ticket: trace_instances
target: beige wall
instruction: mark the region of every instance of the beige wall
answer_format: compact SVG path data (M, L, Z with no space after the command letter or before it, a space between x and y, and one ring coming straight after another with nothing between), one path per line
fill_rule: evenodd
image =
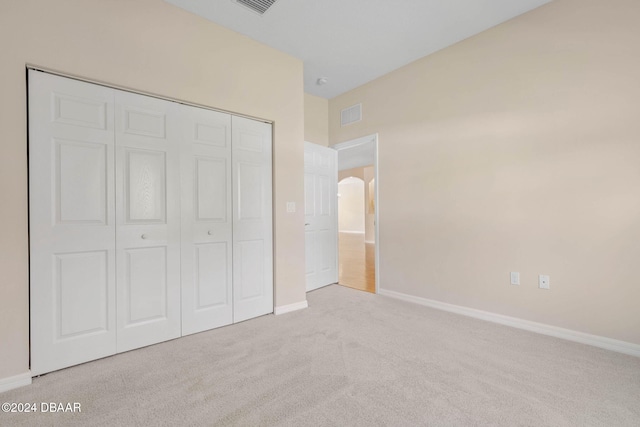
M304 93L304 127L305 141L328 147L329 140L328 117L328 100L323 98Z
M340 181L348 177L356 177L361 179L364 181L365 177L364 176L364 170L363 166L358 168L346 169L347 170L338 171L338 181Z
M360 233L364 234L365 230L365 197L364 190L365 186L363 180L359 178L351 176L341 180L338 184L338 232Z
M27 160L25 63L29 63L108 83L175 98L274 121L275 305L296 303L305 299L303 213L286 214L286 201L293 201L303 207L303 146L304 132L302 63L298 60L183 11L160 0L21 0L0 2L0 94L0 195L2 200L0 214L0 379L26 372L29 364L28 320Z
M636 0L558 0L407 66L330 101L330 140L332 144L379 132L379 158L380 284L382 288L640 344L640 282L637 266L640 255L640 73L640 3ZM339 110L362 101L364 120L340 129ZM537 274L551 275L551 290L537 289ZM520 271L522 286L509 285L509 271Z
M338 172L338 180L339 182L348 177L356 177L362 179L364 182L364 204L365 202L364 211L365 221L364 225L365 229L365 241L372 243L375 242L375 211L370 210L370 203L369 184L374 177L374 166L368 166L366 167L361 167L343 170Z

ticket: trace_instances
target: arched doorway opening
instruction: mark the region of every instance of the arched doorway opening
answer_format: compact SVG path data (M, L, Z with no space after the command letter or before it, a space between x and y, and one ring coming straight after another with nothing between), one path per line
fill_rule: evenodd
M339 284L357 289L375 293L375 256L374 205L373 192L370 192L371 185L376 186L373 177L373 166L352 169L339 172L338 195L338 225L339 259L338 268Z

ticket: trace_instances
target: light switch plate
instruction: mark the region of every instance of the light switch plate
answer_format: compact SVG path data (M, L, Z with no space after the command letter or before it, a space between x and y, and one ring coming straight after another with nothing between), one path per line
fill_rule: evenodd
M295 213L296 211L296 203L294 202L287 202L286 207L287 214L288 213Z

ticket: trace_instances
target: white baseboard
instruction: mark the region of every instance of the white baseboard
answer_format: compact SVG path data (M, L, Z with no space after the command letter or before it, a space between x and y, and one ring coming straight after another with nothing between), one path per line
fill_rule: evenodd
M287 305L275 307L274 312L275 315L279 315L299 310L308 308L308 304L307 300L304 300L299 302Z
M558 327L503 315L451 304L383 289L379 289L378 294L389 297L418 304L437 309L487 321L550 336L597 347L633 356L640 357L640 345L636 344Z
M371 240L370 241L366 240L365 240L365 243L369 244L373 244L376 242Z
M0 393L21 387L26 386L32 383L31 371L28 371L25 373L14 376L6 378L0 379Z
M343 230L339 230L339 233L354 234L365 234L365 232L363 231L355 231Z

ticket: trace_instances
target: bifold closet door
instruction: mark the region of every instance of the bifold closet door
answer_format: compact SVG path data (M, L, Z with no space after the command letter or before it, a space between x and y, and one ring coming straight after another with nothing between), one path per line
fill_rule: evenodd
M113 354L116 350L115 226L114 187L114 114L113 91L107 88L30 70L29 75L29 139L30 287L31 373L37 375Z
M231 165L231 115L184 105L181 109L182 138L181 149L182 248L181 252L182 300L182 334L186 335L233 323L232 272L232 208Z
M31 372L36 375L208 329L273 312L272 163L272 130L270 124L29 70L29 173Z
M272 223L272 125L265 123L236 116L232 116L233 223L233 271L234 323L273 312L273 254Z
M121 352L178 337L181 333L180 296L180 192L179 157L180 132L179 104L136 94L115 90L116 187L117 325L117 351Z

